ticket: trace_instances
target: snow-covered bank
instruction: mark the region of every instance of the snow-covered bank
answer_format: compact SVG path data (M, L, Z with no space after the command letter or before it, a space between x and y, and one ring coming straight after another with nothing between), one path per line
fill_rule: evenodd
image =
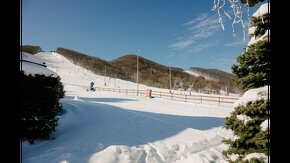
M199 115L195 117L191 110L184 111L183 116L170 114L161 114L159 108L163 103L157 104L155 108L156 112L143 111L138 107L139 99L123 98L96 98L80 97L76 101L71 96L61 100L66 113L60 116L59 124L57 131L53 136L57 139L36 143L35 145L23 144L23 162L58 162L62 161L75 162L105 162L111 162L109 161L117 162L118 158L127 158L127 162L154 162L172 162L184 160L206 160L211 161L224 160L220 152L226 147L220 142L225 138L230 136L230 133L222 128L224 119L220 117L203 116ZM138 109L118 107L105 104L104 100L111 103L121 103L129 105ZM206 113L200 108L196 108L197 113ZM126 162L126 159L120 159L119 162ZM225 115L230 113L224 111ZM139 156L140 152L144 157ZM204 154L208 156L203 158Z

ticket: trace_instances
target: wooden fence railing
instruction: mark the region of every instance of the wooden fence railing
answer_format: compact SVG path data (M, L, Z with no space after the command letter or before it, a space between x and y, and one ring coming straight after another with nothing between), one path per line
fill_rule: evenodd
M190 95L184 94L179 94L166 92L156 91L152 90L152 97L158 97L175 101L179 101L192 103L205 104L214 104L220 106L224 104L234 104L234 102L238 100L238 98L221 96L198 95L194 94ZM136 96L137 95L141 96L145 96L147 92L147 90L141 90L137 91L136 89L122 89L118 88L100 87L94 87L96 91L107 91L112 92L123 93L128 95L132 95ZM67 85L78 86L87 90L89 86L74 84L68 83L62 83Z
M25 62L34 64L39 65L44 67L48 67L45 65L45 63L40 64L42 63L38 63L26 60L20 60L20 62Z

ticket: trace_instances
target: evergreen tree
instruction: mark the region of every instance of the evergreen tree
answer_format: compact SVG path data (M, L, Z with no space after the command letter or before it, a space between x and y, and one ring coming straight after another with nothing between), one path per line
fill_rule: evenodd
M269 82L268 77L270 65L270 50L269 52L270 42L266 39L262 39L256 43L251 45L244 49L244 51L241 55L237 57L238 64L234 64L232 67L232 71L235 76L234 80L241 89L244 92L252 88L256 88L267 85ZM260 17L252 17L251 26L255 28L254 32L249 35L257 39L263 36L270 28L270 12Z
M269 136L268 131L263 131L260 126L263 121L267 120L268 110L268 105L267 107L268 100L262 99L261 100L250 102L246 106L241 105L235 108L235 111L231 113L231 116L225 119L225 128L233 131L234 135L238 136L238 139L234 140L229 139L224 141L227 144L229 144L229 149L222 154L229 156L233 154L238 154L239 158L233 162L241 162L245 155L252 153L263 153L266 155L270 154L268 153L269 141L268 143ZM236 117L240 116L238 115L243 115L248 117L249 119L248 121L242 120Z
M237 62L239 63L232 66L232 71L235 75L234 81L236 82L236 83L241 89L244 92L252 88L256 88L268 85L269 81L268 82L268 77L270 65L270 55L269 48L270 44L267 40L264 40L260 41L255 44L249 46L244 52L244 53L237 57Z
M232 71L235 76L234 80L244 93L244 96L254 96L250 92L257 91L253 89L256 88L263 87L261 92L256 92L255 96L259 98L264 90L264 97L254 101L249 101L245 104L241 104L234 108L235 109L230 116L225 119L225 128L233 131L233 133L236 137L236 139L228 139L224 141L230 147L222 153L228 158L230 162L264 162L265 156L262 158L252 158L248 160L245 159L246 155L253 153L258 153L266 155L269 155L268 151L269 143L269 128L266 130L262 130L261 124L269 118L268 95L269 76L270 66L270 51L269 53L270 43L267 38L268 34L270 19L270 13L265 13L267 14L252 17L251 24L254 30L249 33L252 38L251 42L249 42L248 47L244 49L243 53L236 58L238 63L232 66ZM229 159L231 155L238 155L238 158L234 160Z

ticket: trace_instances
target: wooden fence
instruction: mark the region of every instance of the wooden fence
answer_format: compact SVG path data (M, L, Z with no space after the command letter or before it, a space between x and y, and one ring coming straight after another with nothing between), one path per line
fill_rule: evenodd
M193 103L202 104L211 104L220 106L224 106L226 104L230 105L234 104L234 102L238 100L238 98L221 96L216 95L212 96L206 95L198 95L194 94L190 95L165 92L157 91L152 90L152 98L157 97L170 100L177 101ZM94 87L96 91L106 91L119 93L123 93L128 95L139 96L145 96L147 92L147 90L139 90L138 93L136 89L122 89L118 88L100 87ZM82 88L88 90L89 86L74 84L66 83L62 83L67 85L78 86Z
M20 62L25 62L34 64L39 65L45 67L47 67L43 61L42 65L41 63L38 63L26 60L20 60Z

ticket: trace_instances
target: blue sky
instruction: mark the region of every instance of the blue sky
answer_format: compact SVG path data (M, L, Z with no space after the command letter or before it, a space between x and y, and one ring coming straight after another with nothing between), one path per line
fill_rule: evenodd
M214 0L72 0L22 0L22 45L28 44L41 46L44 51L52 51L59 47L67 48L109 61L127 54L136 54L138 48L140 50L139 55L164 65L169 65L182 68L186 70L191 67L216 68L227 72L231 72L231 66L236 62L236 58L242 51L249 40L247 33L244 41L241 25L236 25L235 29L236 37L233 36L230 20L224 17L225 23L225 31L223 31L217 21L217 11L211 11ZM250 15L252 15L260 5L250 9ZM245 23L247 23L246 13L244 16Z

